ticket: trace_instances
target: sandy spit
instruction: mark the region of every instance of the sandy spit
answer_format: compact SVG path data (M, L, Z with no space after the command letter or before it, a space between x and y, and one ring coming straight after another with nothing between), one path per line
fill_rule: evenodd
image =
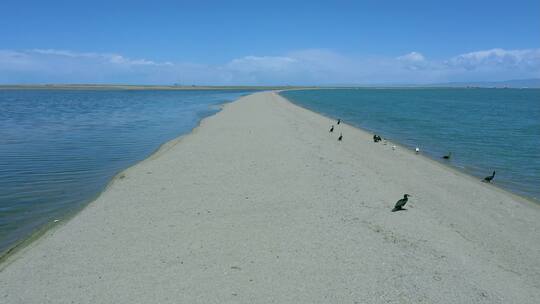
M203 121L196 130L148 159L125 171L99 198L70 220L60 225L3 263L0 270L0 303L486 303L537 303L540 298L540 206L406 150L372 142L370 134L342 123L332 135L328 130L333 121L292 104L273 92L263 92L244 97L226 106L223 111ZM394 204L405 192L412 195L406 211L390 212ZM338 133L343 133L343 142L337 142Z

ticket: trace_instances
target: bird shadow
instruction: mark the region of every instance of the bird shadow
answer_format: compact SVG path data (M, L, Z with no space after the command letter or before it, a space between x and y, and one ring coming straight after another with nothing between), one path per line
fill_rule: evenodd
M391 212L403 211L407 211L409 209L403 208L393 208Z

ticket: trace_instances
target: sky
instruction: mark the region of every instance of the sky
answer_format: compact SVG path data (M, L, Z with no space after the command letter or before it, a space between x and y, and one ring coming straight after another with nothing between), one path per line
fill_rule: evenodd
M69 83L237 85L302 85L435 83L461 81L497 81L515 79L540 78L540 0L491 1L477 0L343 1L280 1L177 1L100 0L88 1L1 0L0 9L0 84Z

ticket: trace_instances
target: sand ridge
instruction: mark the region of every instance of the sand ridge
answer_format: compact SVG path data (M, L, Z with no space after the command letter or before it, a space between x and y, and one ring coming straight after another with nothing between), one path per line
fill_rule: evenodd
M47 234L12 259L0 272L0 298L3 303L446 303L535 303L540 296L540 207L527 201L403 149L372 143L371 134L344 124L337 126L333 135L327 131L333 121L292 104L274 92L262 92L247 96L225 106L221 112L203 121L201 126L162 153L126 170L100 197L67 223ZM413 194L405 211L390 213L394 204L405 193ZM344 139L339 143L336 138L342 131Z

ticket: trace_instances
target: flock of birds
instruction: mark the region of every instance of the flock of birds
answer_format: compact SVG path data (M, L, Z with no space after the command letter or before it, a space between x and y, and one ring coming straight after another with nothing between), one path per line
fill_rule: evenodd
M334 125L332 125L329 131L331 133L335 132L334 131ZM341 132L339 138L338 136L338 141L342 141L343 137L342 133ZM336 124L339 125L341 124L341 120L339 119L338 119Z
M403 198L397 201L392 211L393 212L402 210L406 210L404 207L408 201L408 198L413 195L408 194L404 194ZM496 173L497 172L493 171L492 175L486 177L481 181L489 183L494 179ZM374 134L373 139L375 143L384 140L378 135ZM452 151L447 154L442 156L441 158L449 161L452 155ZM343 135L341 131L337 141L343 141ZM331 125L331 128L329 130L330 133L333 133L335 129L334 125ZM341 119L337 119L336 125L341 125ZM417 146L414 153L419 154L420 150ZM391 149L395 150L396 146L394 144Z

